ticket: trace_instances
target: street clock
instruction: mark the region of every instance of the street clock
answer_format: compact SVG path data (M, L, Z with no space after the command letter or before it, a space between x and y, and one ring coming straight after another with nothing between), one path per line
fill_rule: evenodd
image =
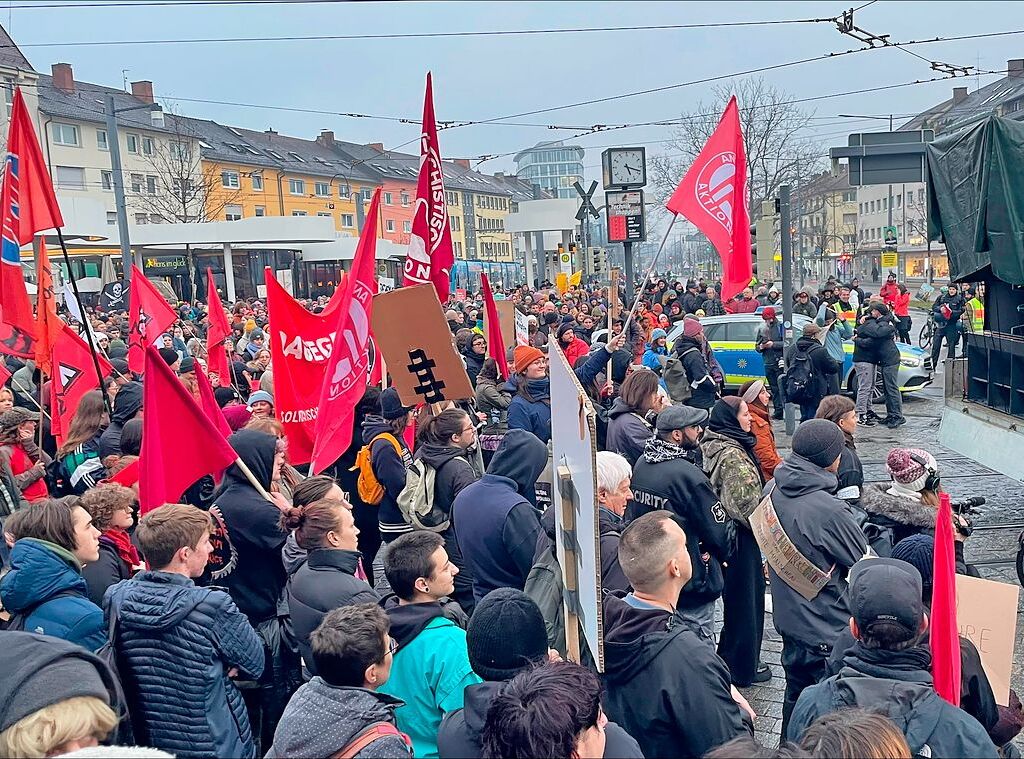
M646 185L646 170L645 147L618 147L606 149L602 154L602 163L603 183L605 190L614 189L640 188Z

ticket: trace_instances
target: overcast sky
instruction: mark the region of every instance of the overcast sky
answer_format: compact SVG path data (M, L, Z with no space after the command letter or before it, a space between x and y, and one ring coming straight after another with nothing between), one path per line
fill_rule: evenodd
M83 0L61 8L23 7L66 4L66 0L2 0L0 19L37 70L48 73L53 62L72 63L76 79L120 87L125 68L129 79L152 79L159 100L174 102L177 112L240 126L312 138L325 128L352 142L381 142L393 148L416 138L418 126L387 121L189 102L187 98L420 119L425 71L432 69L438 120L488 119L848 50L859 45L829 23L482 37L236 42L232 43L74 47L67 42L240 36L349 35L711 23L833 17L852 2L766 3L590 2L379 2L169 7L84 7L102 0ZM1011 30L1022 27L1021 3L898 2L882 0L855 14L858 27L902 41ZM927 62L895 49L881 49L772 71L761 75L798 99L934 77ZM814 130L825 145L845 144L845 132L886 128L885 122L840 120L836 114L914 114L950 96L953 85L977 86L975 77L809 103L816 116ZM513 119L517 122L577 126L671 119L709 96L710 83ZM532 126L485 124L443 131L440 140L444 157L466 157L513 152L541 141L576 134ZM910 49L933 61L1003 70L1008 58L1024 58L1024 34L914 46ZM661 126L592 134L576 141L588 147L587 173L597 179L600 147L644 143L657 153L673 128ZM482 171L513 170L511 156L481 164Z

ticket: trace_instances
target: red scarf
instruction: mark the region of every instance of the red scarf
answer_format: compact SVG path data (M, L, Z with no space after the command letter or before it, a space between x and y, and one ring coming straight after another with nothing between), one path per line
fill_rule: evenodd
M110 528L102 533L115 547L120 558L132 569L140 565L141 561L140 556L136 548L131 542L129 534L124 530L120 528Z

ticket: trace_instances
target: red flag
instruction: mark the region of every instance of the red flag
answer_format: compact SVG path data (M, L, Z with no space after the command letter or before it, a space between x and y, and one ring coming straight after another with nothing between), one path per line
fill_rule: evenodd
M54 345L59 339L63 322L58 317L56 311L56 300L53 282L51 265L45 244L41 238L38 262L36 320L35 364L46 375L52 377L51 354Z
M144 514L168 502L178 502L185 490L205 475L221 471L236 461L237 455L214 423L197 404L153 346L146 346L145 351L145 381L143 385L143 436L140 460L139 493L140 513Z
M11 379L12 374L2 362L0 362L0 386L6 385L7 381Z
M226 341L231 332L213 277L212 271L208 266L207 271L208 290L207 299L208 310L207 355L208 369L211 373L217 372L219 380L219 386L230 386L231 380L229 364L226 351Z
M156 341L162 333L169 329L178 318L176 313L137 266L133 265L130 288L128 358L129 367L132 372L142 373L145 363L145 349Z
M722 301L726 301L748 286L753 277L747 191L747 163L737 103L734 95L730 99L717 127L666 204L668 210L686 217L705 235L718 251L723 264Z
M213 422L225 439L231 435L232 431L225 418L222 411L215 398L214 389L202 367L196 361L194 372L196 378L202 410Z
M311 460L311 472L318 474L338 460L348 447L352 439L355 407L365 390L370 366L370 359L368 347L373 298L378 288L375 271L377 222L381 189L377 188L371 201L366 224L360 236L343 297L338 308L332 352L326 366L316 419L314 447Z
M955 706L960 706L961 684L961 654L957 618L953 521L949 495L942 492L936 519L934 544L933 588L930 641L934 687L939 696Z
M431 75L428 71L424 103L421 142L421 154L416 199L407 256L404 267L404 285L409 286L430 282L434 284L440 303L446 303L450 297L450 272L454 262L454 256L444 188L443 172L433 106Z
M63 441L70 426L71 421L84 395L93 390L101 389L93 361L93 354L85 340L68 325L62 323L57 337L52 346L51 425L52 433L58 441ZM104 356L97 354L101 372L106 378L114 369Z
M139 481L139 464L140 460L137 458L119 472L105 481L122 485L126 487L131 487Z
M485 305L488 352L495 360L503 378L508 379L510 375L507 360L507 355L497 310L492 291L486 274L481 274L481 287Z

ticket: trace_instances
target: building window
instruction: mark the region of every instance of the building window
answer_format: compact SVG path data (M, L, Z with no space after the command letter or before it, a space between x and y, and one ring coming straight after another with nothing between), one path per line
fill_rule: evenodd
M85 190L85 168L77 167L56 166L56 174L57 186L66 189Z
M164 221L162 216L158 214L149 214L149 224L159 224Z
M393 205L393 196L391 192L386 192L382 195L384 196L384 201L385 205Z
M386 229L387 232L392 233L395 231L395 224L393 219L387 219L385 223Z
M254 173L251 175L252 185L252 189L255 191L262 191L264 188L263 181L263 177L261 173Z
M305 195L305 182L301 179L289 179L289 192L294 195Z
M410 195L406 192L402 192L400 196L401 200L401 206L405 207L409 206L410 202Z
M221 173L222 187L234 189L238 189L240 186L240 179L238 171L222 171Z
M457 232L461 231L461 221L460 217L456 216L450 216L450 223L452 231Z
M339 184L339 198L349 199L351 196L351 187L347 184Z
M192 184L190 179L172 178L171 183L172 192L175 196L180 197L192 191Z
M243 210L241 205L227 205L225 208L225 221L236 221L243 218Z
M112 226L117 224L117 215L116 211L106 211L106 220L107 224Z
M331 213L327 212L317 212L316 216L321 217L325 217L330 218L332 217Z
M145 136L142 140L142 153L147 156L152 156L154 152L154 143L153 139Z
M147 193L153 195L157 194L157 177L154 175L147 175L146 179L146 183Z
M372 194L372 190L368 187L361 188L360 194L361 198L364 202L368 202L371 198Z
M329 183L321 182L315 182L314 187L315 195L319 197L329 197L330 193L330 188Z
M135 194L141 194L144 178L142 174L131 174L130 177L131 191Z
M403 221L403 232L409 234L407 233L411 233L411 221L405 220L407 221Z
M139 225L143 225L147 224L149 220L147 214L143 213L135 213L135 223Z
M103 151L107 151L109 148L107 136L107 132L99 128L96 132L97 144L97 148Z
M103 190L113 190L113 176L111 171L101 170L101 185Z
M923 205L926 201L926 190L922 188L918 190L918 202Z
M902 207L902 193L900 194L895 196L894 198L895 204L895 208L898 209Z
M343 228L354 228L354 218L352 214L341 214L341 224Z
M169 151L174 160L184 163L191 161L191 151L188 143L176 140L169 143Z
M54 122L52 126L52 132L54 144L68 146L79 146L79 135L77 126L69 124Z
M307 212L302 210L295 210L297 211L292 211L291 215L294 217L303 217L307 216Z
M262 217L266 215L266 210L264 206L255 206L254 213L255 217Z

